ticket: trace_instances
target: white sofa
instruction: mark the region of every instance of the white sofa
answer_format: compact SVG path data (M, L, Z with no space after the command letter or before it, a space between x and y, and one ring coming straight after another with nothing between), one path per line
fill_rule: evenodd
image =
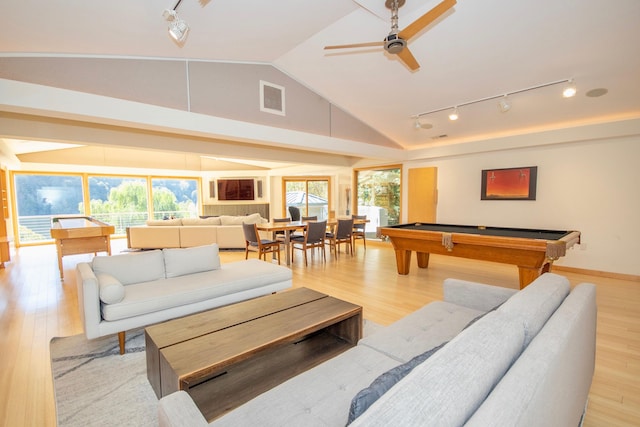
M261 217L259 213L248 215L230 216L226 215L204 218L183 218L163 220L148 220L144 226L133 226L126 229L128 247L134 249L184 248L217 243L220 249L245 249L245 243L244 234L242 228L242 223L265 223L269 221ZM263 238L270 238L264 234Z
M481 427L528 426L565 427L581 425L595 366L596 315L595 285L582 283L571 291L567 278L547 272L521 291L451 279L444 282L444 301L431 303L382 330L364 338L353 348L279 385L208 424L188 394L182 390L160 399L159 420L161 426L343 426L353 418L352 426L466 426Z
M155 250L109 256L97 256L89 263L78 263L76 267L79 306L86 336L90 339L118 333L120 341L120 352L124 352L125 331L213 308L281 291L292 286L292 271L288 268L259 260L253 259L221 264L217 243L199 247Z

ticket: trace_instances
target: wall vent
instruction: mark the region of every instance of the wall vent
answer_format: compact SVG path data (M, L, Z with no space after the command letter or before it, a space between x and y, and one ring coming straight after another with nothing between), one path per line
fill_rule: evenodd
M261 111L284 116L285 114L285 88L281 86L261 80L260 83L260 109Z

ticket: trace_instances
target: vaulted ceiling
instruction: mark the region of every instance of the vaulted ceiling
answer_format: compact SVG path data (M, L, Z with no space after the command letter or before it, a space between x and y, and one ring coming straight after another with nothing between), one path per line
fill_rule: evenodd
M488 0L482 1L462 0L408 42L408 46L421 67L415 72L381 47L327 50L323 46L380 41L390 32L391 16L383 0L264 1L260 0L182 0L176 12L191 27L185 42L179 45L168 36L163 10L175 8L176 1L166 0L109 1L81 0L54 2L43 0L12 0L3 5L3 24L0 28L0 55L5 56L92 56L126 58L194 59L235 63L270 64L393 142L394 148L401 151L426 150L444 145L461 144L497 137L640 116L640 24L640 2L636 0L544 0L534 1ZM408 0L399 9L400 30L437 5L439 0ZM553 84L539 89L519 91L573 78L578 90L576 97L564 99L560 94L563 84ZM512 108L507 112L500 112L495 98L508 93ZM459 120L451 122L447 116L453 106L459 106ZM300 146L301 151L321 151L323 147ZM415 115L435 110L443 110L421 116L417 128ZM360 146L353 156L367 156Z

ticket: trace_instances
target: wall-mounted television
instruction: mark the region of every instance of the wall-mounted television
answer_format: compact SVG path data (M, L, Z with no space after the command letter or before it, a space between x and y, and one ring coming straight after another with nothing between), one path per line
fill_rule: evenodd
M254 179L217 179L218 200L254 200Z

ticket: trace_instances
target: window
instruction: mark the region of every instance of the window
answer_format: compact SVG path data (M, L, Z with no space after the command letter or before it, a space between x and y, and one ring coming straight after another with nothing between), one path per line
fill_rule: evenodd
M69 215L77 215L82 213L83 189L81 176L67 175L21 174L15 174L14 187L13 193L15 198L17 218L17 241L22 242L28 242L51 241L50 230L52 216Z
M127 227L144 224L148 218L193 217L198 215L199 190L200 182L195 178L167 178L149 177L107 176L80 174L47 174L20 172L13 172L14 196L17 214L14 219L16 230L16 247L25 244L48 243L54 240L50 236L51 221L53 216L78 215L87 215L115 226L115 235L125 235ZM85 196L90 203L85 207Z
M401 190L401 166L394 166L382 168L356 170L356 194L357 206L356 210L358 215L366 215L370 222L366 226L367 237L374 237L377 227L399 224L401 200L400 194Z
M194 179L184 179L154 178L152 181L152 189L153 211L154 219L181 218L196 217L198 214L198 181Z
M107 176L91 176L88 178L90 207L87 213L99 220L115 226L115 234L124 234L128 226L144 224L148 218L148 203L146 178Z
M283 183L284 187L285 201L284 211L288 213L288 206L294 206L299 208L301 212L301 216L317 216L319 220L328 219L330 210L330 196L329 192L330 184L330 179L327 177L297 178L284 178Z

